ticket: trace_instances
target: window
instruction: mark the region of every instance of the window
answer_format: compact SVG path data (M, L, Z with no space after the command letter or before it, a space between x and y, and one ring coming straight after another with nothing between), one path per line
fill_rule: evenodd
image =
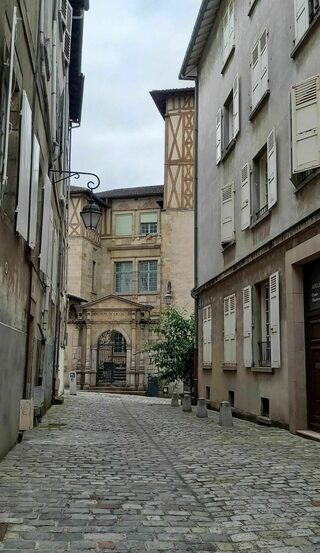
M132 234L132 228L133 218L132 214L116 214L115 217L115 235L118 236L131 236Z
M211 304L203 308L203 334L202 338L203 346L203 364L211 364L212 360L212 352L211 341L212 329L211 308Z
M320 0L294 0L295 18L295 40L296 44L300 41L309 28L309 27L320 15Z
M234 47L234 0L231 0L228 5L224 14L223 19L223 64L226 63Z
M239 82L239 78L237 74L233 83L233 87L222 109L219 109L216 115L216 163L217 165L226 154L232 142L238 135L240 128L240 109Z
M157 292L157 271L158 261L139 261L139 293L153 292Z
M306 178L311 170L320 167L320 75L315 75L306 80L294 85L292 89L291 100L292 128L292 166L293 174L308 173L300 176L300 182L303 177ZM299 184L299 179L296 180L297 184Z
M269 418L270 414L270 402L268 398L261 397L261 415Z
M207 385L205 390L206 394L206 401L210 401L210 387L208 386Z
M258 155L253 161L253 187L254 203L253 201L254 209L254 220L259 219L268 209L268 173L267 150L267 145L265 145Z
M229 390L228 394L230 406L233 407L234 407L235 403L234 402L234 391Z
M94 294L96 291L96 261L92 261L92 266L91 283L91 290Z
M267 32L265 29L252 50L251 63L252 89L252 111L257 106L268 91L269 84L268 77L268 41Z
M237 295L233 294L229 296L224 298L224 365L236 365L236 296Z
M121 333L115 331L112 336L113 342L113 352L119 354L121 354L126 353L127 349L126 345L126 341L124 337Z
M140 216L140 234L143 235L155 235L157 234L158 218L157 213L142 213Z
M259 352L259 358L258 363L260 367L266 366L270 366L271 362L271 347L270 324L270 292L269 281L261 283L259 293L260 291L260 341L258 342Z
M133 272L132 268L133 266L132 261L127 261L123 262L115 262L115 292L117 293L128 294L132 293L133 277Z
M223 187L221 191L221 241L222 245L226 245L234 240L235 233L234 210L234 185L230 184Z

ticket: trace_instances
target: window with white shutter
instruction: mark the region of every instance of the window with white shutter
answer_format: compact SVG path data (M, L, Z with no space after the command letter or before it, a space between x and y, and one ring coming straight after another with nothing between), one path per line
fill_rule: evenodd
M268 77L268 35L265 29L252 50L251 61L252 96L252 110L256 107L264 95L268 90L269 86Z
M267 170L268 192L268 209L271 209L277 202L277 158L276 141L275 130L273 129L269 135L267 139Z
M50 286L52 292L52 278L53 256L53 247L54 235L53 210L51 206L50 207L50 212L48 228L48 237L47 264L46 270L47 280L47 285Z
M30 207L30 214L29 235L28 242L31 249L34 249L36 244L37 217L38 201L39 172L40 168L39 164L40 160L40 148L39 143L35 135L33 138L32 169L31 172L31 184Z
M243 289L243 346L244 366L249 368L252 367L253 362L252 341L252 290L251 286L248 286Z
M270 331L271 353L271 367L277 368L280 367L281 352L280 349L280 308L279 285L279 273L277 272L269 276L270 311Z
M31 156L32 134L32 113L26 92L23 91L21 115L20 147L19 164L19 175L18 194L16 226L16 231L26 240L28 240L28 229L29 207L30 178L31 174Z
M234 187L232 183L223 187L221 191L221 243L224 244L228 243L234 240L235 229L234 214Z
M203 308L203 364L211 364L212 360L212 343L211 338L212 326L211 307L210 305Z
M216 115L216 165L220 162L222 154L222 111L220 107Z
M312 169L320 166L320 75L316 75L304 81L293 86L291 95L292 107L292 149L293 173L297 173Z
M48 276L47 270L48 260L48 250L49 228L49 224L51 205L51 187L52 189L51 181L47 175L45 179L44 190L43 206L42 223L41 246L40 259L40 270Z
M294 0L295 24L295 39L296 45L309 27L309 11L308 4L309 0Z
M239 78L238 74L237 74L234 80L233 85L233 138L235 138L239 132L240 128L240 105L239 84Z
M234 18L234 0L231 0L228 5L225 12L222 20L223 34L223 63L225 64L231 52L234 45L234 31L235 27Z
M234 294L224 298L224 364L228 365L232 365L236 364L236 295Z
M52 259L52 275L51 279L52 285L51 292L52 296L52 300L55 304L57 300L58 268L58 255L59 251L58 234L55 228L53 230L53 236Z
M250 198L251 194L250 187L250 174L249 163L246 163L241 170L241 229L244 230L250 226L251 220L251 203Z

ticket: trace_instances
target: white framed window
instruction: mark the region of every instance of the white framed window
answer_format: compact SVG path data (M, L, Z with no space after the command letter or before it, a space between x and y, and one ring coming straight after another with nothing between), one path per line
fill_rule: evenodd
M232 293L232 295L225 297L223 302L224 306L224 365L236 365L236 295Z
M212 360L212 337L211 339L212 333L212 310L211 305L208 305L203 308L203 319L202 338L203 364L211 364Z
M150 213L141 213L140 216L140 234L143 235L157 235L158 229L158 216L156 212L152 212Z
M270 322L270 291L269 278L268 280L260 284L258 288L258 295L260 303L260 328L258 329L259 333L258 350L259 354L258 365L262 367L271 365L271 345Z
M254 364L260 367L269 367L276 368L280 367L280 313L279 272L271 274L266 280L255 285L254 308L255 317L254 334Z
M157 292L158 284L157 286L158 266L158 262L155 260L147 261L139 261L139 293L153 292Z
M223 64L225 64L229 57L235 44L234 35L235 22L234 21L234 0L231 0L227 6L223 18L222 22L223 28Z
M251 368L253 363L252 340L252 286L248 286L243 289L243 344L244 366Z
M237 137L240 129L240 106L239 83L239 77L237 73L233 83L233 87L228 96L222 108L219 109L216 115L216 164L218 164L228 149L233 140Z
M22 103L21 120L20 146L19 165L18 201L16 210L17 214L16 225L16 230L27 242L28 238L28 226L29 204L29 197L31 173L32 147L32 112L26 92L23 91Z
M228 184L222 188L221 193L221 241L222 245L228 244L234 240L235 234L234 202L234 184Z
M294 0L295 29L295 40L296 44L298 43L307 31L314 20L320 16L320 0Z
M124 261L120 262L115 262L114 273L114 289L116 293L125 294L131 294L133 291L133 265L132 261Z
M262 33L255 45L252 51L251 58L251 68L252 90L252 104L251 108L253 111L265 94L269 90L268 69L268 34L266 28Z
M320 166L320 73L307 79L297 84L292 87L291 100L292 134L292 169L294 174L312 170Z
M126 213L122 214L115 214L114 217L114 221L115 235L118 236L132 236L133 226L133 215L130 213Z

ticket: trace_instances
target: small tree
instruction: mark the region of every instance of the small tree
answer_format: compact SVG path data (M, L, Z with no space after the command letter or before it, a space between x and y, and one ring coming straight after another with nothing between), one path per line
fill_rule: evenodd
M153 331L159 335L160 340L149 344L149 350L155 364L159 371L161 377L169 382L173 382L181 379L190 384L193 372L194 336L195 331L194 314L187 318L180 312L177 309L171 308L161 314L159 322L155 325Z

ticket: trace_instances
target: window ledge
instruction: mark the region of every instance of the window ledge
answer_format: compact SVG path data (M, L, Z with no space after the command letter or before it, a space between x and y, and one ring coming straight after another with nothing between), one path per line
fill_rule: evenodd
M221 74L225 74L224 73L230 61L233 56L235 50L235 46L234 43L226 59L223 64L221 71Z
M267 373L271 374L275 371L274 370L272 367L262 366L255 366L251 368L251 372L258 373Z
M319 24L320 18L320 13L313 21L309 26L302 37L301 38L297 43L291 53L291 58L295 58L298 54L303 45L308 42L318 24Z
M234 148L236 143L236 137L230 141L228 145L225 149L221 158L220 162L224 162L228 157L231 151L233 151Z
M269 217L271 216L271 210L268 210L249 226L249 229L252 230L257 226L263 221Z
M202 370L206 370L207 371L212 370L212 364L204 363L202 365Z
M237 365L235 364L223 364L222 367L223 371L237 371Z
M250 115L249 116L249 120L252 121L255 117L257 113L261 110L270 95L270 89L267 89L262 96L259 101L251 111Z
M158 290L154 290L156 291L148 291L144 292L138 291L137 295L156 295L158 294Z
M298 181L294 178L300 173L295 174L290 177L290 179L293 184L295 188L294 193L298 192L308 184L315 179L320 176L320 168L319 168L299 183L297 184L294 183Z
M222 248L221 252L223 253L230 248L235 245L235 239L234 239L229 242L227 242L223 244L221 244Z

